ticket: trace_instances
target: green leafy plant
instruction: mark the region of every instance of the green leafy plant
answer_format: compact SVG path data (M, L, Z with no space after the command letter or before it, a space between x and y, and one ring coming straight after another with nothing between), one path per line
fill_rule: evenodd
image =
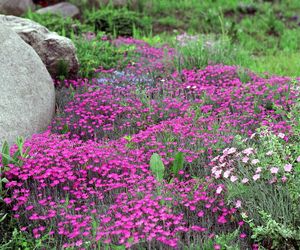
M0 165L0 200L3 200L7 190L4 189L4 185L8 182L7 178L3 177L4 172L8 170L9 168L9 164L14 164L18 166L22 166L23 161L22 158L24 159L24 158L28 157L28 153L30 149L28 147L24 152L23 148L24 144L24 138L22 137L17 137L16 141L17 149L15 153L11 156L10 153L10 148L7 141L4 141L2 147L0 154L1 154L1 159L2 161Z
M61 131L61 134L65 134L69 132L69 129L68 124L64 124L64 125Z
M51 241L49 234L46 234L42 236L42 237L38 239L34 239L28 232L23 232L19 230L16 228L14 228L11 238L9 241L1 245L0 244L0 249L3 250L18 249L27 250L48 249L54 249L49 244L54 244ZM48 243L46 245L45 241L46 242Z
M8 183L7 177L6 179L4 176L4 172L8 170L8 165L10 162L9 151L9 147L7 142L5 141L2 146L1 155L2 153L2 163L0 166L0 201L2 201L6 195L7 190L4 187L5 184Z
M2 166L7 167L8 167L8 164L12 163L18 166L22 166L23 160L22 162L22 158L27 158L30 150L30 148L28 148L24 151L23 149L24 143L25 142L23 137L17 137L16 141L17 149L15 153L11 156L10 153L10 149L8 144L7 141L4 141L1 152L2 158Z
M164 177L165 167L162 161L160 156L156 153L155 153L151 156L150 161L150 169L155 176L158 181L162 181Z
M216 236L215 239L216 243L222 247L222 249L231 250L237 250L241 249L241 247L237 241L238 241L240 232L239 229L236 229L236 230L230 233L222 234Z
M10 149L7 141L4 141L3 145L2 146L1 152L2 158L2 166L7 168L9 163L10 163Z
M243 218L249 225L253 232L251 238L256 241L261 242L266 246L271 249L299 249L300 233L300 227L297 229L291 228L287 225L280 223L273 219L271 215L263 211L259 211L259 215L260 213L263 223L261 226L257 226L246 214L242 214Z
M128 135L126 135L125 137L124 135L124 140L125 138L128 142L126 145L127 148L132 149L134 148L134 143L132 141L132 136Z

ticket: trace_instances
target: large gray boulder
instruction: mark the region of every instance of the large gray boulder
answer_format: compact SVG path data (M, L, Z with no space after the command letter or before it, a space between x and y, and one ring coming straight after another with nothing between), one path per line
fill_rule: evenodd
M0 147L5 139L11 146L15 141L17 136L29 137L34 134L44 131L50 123L55 111L55 92L53 82L46 68L41 60L34 50L27 44L12 30L2 24L0 27Z
M49 13L54 14L58 14L64 17L69 17L74 18L79 16L80 15L80 11L78 7L70 3L66 2L63 2L56 4L48 6L49 7L42 8L36 11L37 13L42 14Z
M34 10L34 5L32 1L33 0L0 0L0 14L2 14L20 16L30 9Z
M66 70L70 77L77 75L79 67L79 63L76 54L76 49L73 43L70 39L58 35L57 33L49 31L48 29L41 25L35 22L28 19L12 16L0 15L0 26L2 22L14 31L28 44L33 48L43 61L51 76L54 78L58 77L61 73L62 65L68 66Z

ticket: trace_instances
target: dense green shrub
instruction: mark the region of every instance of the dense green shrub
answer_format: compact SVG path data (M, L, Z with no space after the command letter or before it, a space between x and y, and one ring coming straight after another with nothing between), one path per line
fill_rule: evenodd
M177 48L178 52L175 62L177 68L180 72L183 69L191 69L196 68L200 69L205 67L208 65L220 64L233 65L243 65L244 67L245 61L249 58L247 52L233 45L229 37L223 36L219 39L215 37L211 36L204 36L195 41L191 40L184 44L179 44Z
M136 12L129 11L125 9L117 9L115 10L107 8L106 9L102 9L90 11L86 11L84 15L87 24L94 27L94 31L97 32L101 31L118 36L133 36L135 29L141 30L146 33L150 33L151 29L151 19L148 17L144 17L140 14Z
M122 46L117 48L113 45L107 40L102 40L103 33L99 33L95 39L89 40L82 38L78 38L74 40L75 45L77 49L77 54L79 59L80 65L79 75L82 77L92 77L97 69L101 67L105 69L117 68L121 69L127 65L131 61L135 55L133 51L134 47L132 46Z

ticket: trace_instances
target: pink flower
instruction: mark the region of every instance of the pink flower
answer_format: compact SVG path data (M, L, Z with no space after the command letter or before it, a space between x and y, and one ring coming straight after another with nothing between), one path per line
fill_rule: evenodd
M192 230L202 232L206 231L206 228L205 228L198 226L195 225L191 227Z
M223 189L222 186L219 186L216 191L217 194L220 194L221 193Z
M247 178L243 178L241 182L244 184L248 182L250 180Z
M190 210L192 211L196 210L196 207L194 206L190 206Z
M284 184L287 180L287 177L285 176L284 175L281 179Z
M250 162L255 165L256 164L260 162L258 159L254 159Z
M262 170L262 168L260 167L258 167L255 172L256 174L261 172Z
M200 211L197 213L198 217L203 217L204 215L204 211L200 210L202 211Z
M208 235L209 236L207 237L211 239L215 237L215 234L214 233L210 233L212 234Z
M227 155L229 150L229 148L225 148L223 151L223 155Z
M286 134L280 133L278 135L279 138L284 139L285 135Z
M34 207L31 205L27 207L24 209L28 211L33 209Z
M240 208L241 206L241 201L239 200L237 200L235 204L236 209L237 208Z
M226 170L223 174L224 179L225 178L228 178L230 174L231 171L230 170Z
M227 221L225 217L226 216L220 216L218 219L218 223L221 224L225 224Z
M249 160L249 158L247 157L243 157L242 160L242 162L247 163Z
M4 198L3 201L7 204L13 203L11 202L13 201L9 198Z
M34 238L37 239L41 237L41 234L36 233L35 235L34 233Z
M215 175L216 180L217 179L220 178L222 171L223 170L218 170L214 173Z
M268 151L266 154L267 156L271 156L273 153L273 151Z
M251 154L253 154L254 149L252 148L248 148L242 151L242 152L248 156Z
M287 164L284 166L284 170L287 172L291 172L292 168L292 164Z
M240 235L240 239L241 237L242 239L247 237L248 236L244 233L241 233Z
M230 148L227 152L227 154L232 154L236 152L236 148L232 148L234 147Z
M109 223L107 222L111 221L111 217L106 217L102 219L102 223Z
M217 244L214 245L214 250L220 250L221 248L221 246Z
M300 156L297 157L297 162L300 162Z
M211 160L213 162L218 160L220 156L218 156L214 158Z
M183 175L184 173L184 171L183 170L179 170L178 173L179 175Z
M235 176L231 176L230 179L231 182L234 182L238 180L239 179Z
M78 240L75 244L77 246L81 246L83 244L82 240Z
M271 173L273 174L277 174L279 169L275 167L272 167L270 170Z
M268 182L271 184L276 183L277 182L277 178L275 177L274 177Z
M255 174L253 177L254 182L255 181L259 179L260 178L260 174Z

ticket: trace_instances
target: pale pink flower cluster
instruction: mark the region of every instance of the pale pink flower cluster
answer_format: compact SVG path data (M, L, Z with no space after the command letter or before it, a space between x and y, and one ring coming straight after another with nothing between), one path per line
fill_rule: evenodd
M280 169L276 167L272 167L270 170L271 173L273 174L277 174L279 170Z
M244 150L241 152L248 156L254 153L254 149L252 148L248 148Z
M258 159L254 159L250 162L255 165L256 164L260 162Z
M253 177L254 182L255 181L259 179L260 178L260 174L255 174Z
M236 152L236 148L232 148L234 147L230 148L227 148L223 150L223 154L226 155L234 154Z
M292 164L287 164L284 166L284 170L287 172L291 172L292 170Z

